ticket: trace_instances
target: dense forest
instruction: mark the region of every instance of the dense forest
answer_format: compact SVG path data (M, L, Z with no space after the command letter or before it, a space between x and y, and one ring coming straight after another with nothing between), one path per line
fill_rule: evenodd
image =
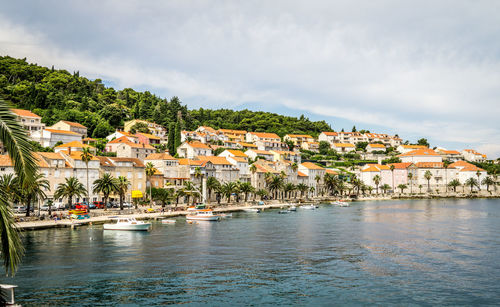
M153 121L168 128L170 122L176 122L178 118L182 119L182 129L192 130L201 125L210 126L214 128L236 129L263 132L274 132L282 136L288 133L305 133L316 136L322 131L332 131L331 126L324 121L311 121L303 116L299 118L280 115L274 113L245 110L237 111L226 109L211 110L202 108L195 110L190 110L176 97L169 99L161 98L147 91L143 92L138 92L130 88L119 90L104 85L100 79L92 80L80 76L78 72L71 73L65 70L57 70L28 63L25 59L16 59L8 56L0 57L0 94L5 100L10 101L13 107L27 109L43 117L43 122L50 126L60 120L66 120L78 122L88 127L90 136L102 138L123 125L124 121L137 118Z

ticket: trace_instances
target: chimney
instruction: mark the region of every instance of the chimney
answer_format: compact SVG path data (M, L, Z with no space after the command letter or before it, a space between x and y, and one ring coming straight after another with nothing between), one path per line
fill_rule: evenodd
M68 149L68 155L71 156L71 146L69 146Z

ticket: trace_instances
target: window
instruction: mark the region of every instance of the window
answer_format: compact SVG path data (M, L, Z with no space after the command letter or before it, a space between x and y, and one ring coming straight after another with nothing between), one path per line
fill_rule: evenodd
M142 179L142 172L139 172L137 177L140 179Z
M132 178L132 173L130 172L127 173L127 178Z
M54 175L54 177L58 178L60 175L60 171L59 170L55 170Z
M138 188L139 190L142 189L142 183L138 183Z

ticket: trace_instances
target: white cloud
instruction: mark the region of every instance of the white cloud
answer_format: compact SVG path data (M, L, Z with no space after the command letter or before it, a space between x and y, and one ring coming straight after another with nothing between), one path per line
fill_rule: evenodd
M500 130L497 123L500 112L497 101L500 94L500 42L491 38L500 36L495 9L500 7L498 2L477 2L457 1L451 4L420 1L417 7L395 1L366 3L362 6L348 2L264 2L258 5L251 2L220 2L216 4L196 1L170 2L90 2L57 3L48 1L31 7L39 13L34 17L23 12L24 7L15 3L7 4L0 22L0 52L69 70L78 70L85 75L111 80L120 87L141 87L154 89L165 95L176 95L192 106L236 106L250 102L287 107L320 115L328 115L358 123L385 127L402 135L415 134L464 147L482 146L493 155L499 156ZM48 21L47 16L56 12L61 19Z

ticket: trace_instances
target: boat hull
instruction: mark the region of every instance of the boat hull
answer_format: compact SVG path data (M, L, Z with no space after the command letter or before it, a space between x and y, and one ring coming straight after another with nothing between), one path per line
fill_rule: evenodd
M199 221L218 221L220 217L216 215L208 216L195 216L190 215L186 216L187 221L188 220Z
M147 231L151 228L151 223L144 223L142 224L125 225L113 224L104 224L103 226L104 230L114 230L133 231Z

